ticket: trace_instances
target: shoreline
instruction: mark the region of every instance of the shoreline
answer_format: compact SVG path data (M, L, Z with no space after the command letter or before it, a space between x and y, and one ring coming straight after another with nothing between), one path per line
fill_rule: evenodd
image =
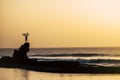
M82 64L78 63L80 62L74 61L38 61L30 59L29 60L28 62L22 63L17 63L10 58L9 60L4 60L4 62L1 58L0 61L0 67L3 68L16 68L29 70L41 72L45 72L56 73L83 73L88 74L86 73L95 74L93 73L98 74L102 74L100 73L105 74L120 74L120 67L110 67L98 66L94 65Z

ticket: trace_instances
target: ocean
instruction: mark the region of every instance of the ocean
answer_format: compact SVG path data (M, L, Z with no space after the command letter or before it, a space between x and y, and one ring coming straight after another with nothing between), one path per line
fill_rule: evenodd
M31 48L29 52L28 53L29 58L37 58L39 60L64 60L62 61L66 60L79 61L82 65L82 63L92 65L108 66L120 66L120 47L89 47L86 47L82 48ZM14 68L10 69L6 68L0 68L0 80L120 80L119 74L79 74L74 74L54 73L39 72L26 70L22 69L18 69ZM5 56L12 56L13 52L14 52L14 48L8 49L10 48L5 49L3 48L1 49L0 50L0 57ZM8 76L10 77L5 77Z

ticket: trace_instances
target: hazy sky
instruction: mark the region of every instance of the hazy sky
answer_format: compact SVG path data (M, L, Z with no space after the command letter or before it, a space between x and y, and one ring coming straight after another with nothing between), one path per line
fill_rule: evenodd
M19 47L23 42L24 44L24 38L21 34L25 32L29 32L30 33L29 40L30 44L31 42L31 47L105 47L120 46L120 0L0 0L0 47L3 48Z

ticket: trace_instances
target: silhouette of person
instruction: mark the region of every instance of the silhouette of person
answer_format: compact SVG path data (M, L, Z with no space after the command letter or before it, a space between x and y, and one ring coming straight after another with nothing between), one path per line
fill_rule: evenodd
M21 35L25 36L25 42L29 41L28 40L29 33L25 33Z

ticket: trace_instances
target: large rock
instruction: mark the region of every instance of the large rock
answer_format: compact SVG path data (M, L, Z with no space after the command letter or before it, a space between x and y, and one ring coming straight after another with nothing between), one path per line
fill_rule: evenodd
M26 43L25 43L22 45L21 46L19 49L20 50L14 50L13 57L14 61L18 63L18 62L21 63L26 63L29 59L27 55L27 52L29 52L29 48L30 44L28 42Z

